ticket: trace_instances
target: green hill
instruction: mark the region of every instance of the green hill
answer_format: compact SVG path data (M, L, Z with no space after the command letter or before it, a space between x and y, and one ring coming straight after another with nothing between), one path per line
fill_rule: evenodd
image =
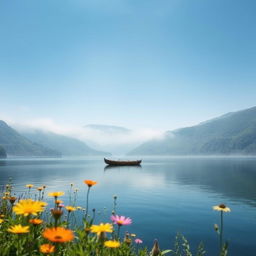
M7 154L7 155L14 156L23 156L44 157L58 157L62 155L58 152L49 148L43 146L39 144L31 142L30 140L21 135L15 130L8 126L5 122L0 120L0 147L4 149Z
M256 154L256 107L227 114L192 127L189 127L167 132L166 133L164 138L160 140L153 140L145 143L135 149L128 154L135 155L216 155L247 154Z
M109 153L98 151L93 149L88 146L83 142L77 139L57 134L50 132L46 132L38 130L30 132L23 132L22 135L31 140L42 145L53 149L60 152L64 156L95 156L99 155L101 156L105 155L109 155Z

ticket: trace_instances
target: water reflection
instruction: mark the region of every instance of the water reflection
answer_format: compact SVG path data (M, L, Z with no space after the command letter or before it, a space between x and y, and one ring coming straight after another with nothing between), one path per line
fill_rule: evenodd
M6 160L0 159L0 166L2 166L6 165Z
M165 159L159 158L144 160L143 166L105 166L101 159L81 159L77 160L69 159L30 159L0 160L0 184L4 184L8 181L9 177L13 177L15 184L25 184L29 182L44 183L49 183L53 185L66 183L92 176L101 180L104 184L104 179L111 178L111 182L117 185L124 181L133 184L132 180L139 180L142 187L147 179L148 188L154 189L156 184L163 186L169 186L173 184L179 184L183 186L193 186L199 189L207 192L216 193L235 201L242 201L251 205L255 205L256 191L256 159L247 159L243 158L233 159L209 159L167 158ZM105 176L100 175L103 167Z
M153 238L160 238L162 248L169 248L176 231L182 231L194 245L198 244L203 238L210 255L216 255L215 244L219 243L213 229L213 224L218 222L219 216L212 211L212 206L221 203L226 203L232 210L225 220L226 236L231 242L231 256L253 256L256 249L254 241L256 226L255 220L256 176L256 158L208 158L151 158L143 159L143 166L105 166L103 159L91 158L82 159L20 159L0 161L0 185L4 185L12 177L17 192L25 190L24 185L30 182L36 186L47 185L47 192L63 190L67 191L72 183L76 183L74 187L79 189L78 204L84 205L87 187L82 182L86 179L98 180L98 184L91 190L91 207L101 210L105 205L108 212L96 220L106 221L106 216L110 216L113 203L112 198L114 194L118 194L118 212L134 218L134 225L129 228L143 238L146 244L151 245Z
M141 169L142 167L141 165L135 166L116 166L106 165L104 168L104 172L107 171L115 170L116 171L122 171L122 170L126 171L132 169Z
M255 189L256 185L256 159L237 158L217 159L188 159L173 159L167 163L157 166L157 172L163 173L168 183L178 183L182 185L193 185L203 190L210 192L217 193L236 201L241 200L246 203L249 203L255 205L256 191ZM148 166L148 170L152 173L155 173L155 166Z

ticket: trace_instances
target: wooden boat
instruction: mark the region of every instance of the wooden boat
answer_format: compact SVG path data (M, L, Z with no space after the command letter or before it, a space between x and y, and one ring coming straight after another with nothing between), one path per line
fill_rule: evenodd
M111 160L104 158L105 163L111 166L137 166L141 164L142 160L128 161L115 160Z

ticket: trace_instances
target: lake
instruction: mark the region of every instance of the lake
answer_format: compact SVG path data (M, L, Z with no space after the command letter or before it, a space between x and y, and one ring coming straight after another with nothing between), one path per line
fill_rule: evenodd
M158 238L161 249L167 249L172 247L176 233L181 232L190 241L192 249L196 248L200 241L204 242L208 255L217 255L218 245L218 237L213 228L214 223L219 223L220 213L212 210L212 206L223 203L231 208L231 213L224 213L224 236L229 242L231 256L255 256L256 246L255 239L256 227L256 158L250 157L225 158L175 157L144 157L141 167L120 167L106 168L102 158L85 158L39 159L12 159L0 160L0 185L8 184L8 180L11 176L17 193L26 191L24 185L30 183L36 186L47 185L47 192L56 191L65 191L66 195L62 198L67 201L70 183L75 183L74 188L78 188L78 206L85 206L87 186L83 182L86 178L98 181L97 185L92 188L90 194L90 209L95 208L97 212L96 222L108 221L113 207L113 195L117 195L117 213L123 215L131 217L134 223L130 226L122 227L122 231L128 231L134 233L144 241L144 245L151 246L154 239Z

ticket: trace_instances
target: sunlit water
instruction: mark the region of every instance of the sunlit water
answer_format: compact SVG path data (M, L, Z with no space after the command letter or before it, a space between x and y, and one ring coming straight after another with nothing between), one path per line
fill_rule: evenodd
M54 191L66 191L66 195L63 199L68 202L68 191L71 183L75 183L74 187L79 189L78 198L78 205L85 207L86 187L82 180L91 179L98 181L97 185L92 188L90 196L90 209L96 208L97 212L96 222L108 221L113 207L113 195L117 195L117 213L133 218L133 225L121 228L123 232L128 231L134 233L143 240L145 245L150 246L155 238L159 239L161 248L166 249L172 247L176 233L180 232L186 236L194 249L200 241L204 242L208 255L217 255L218 245L218 237L213 228L214 223L219 223L219 212L213 211L211 206L223 203L227 204L233 212L224 214L224 236L229 242L231 256L256 256L256 246L255 238L256 230L256 158L176 158L152 157L143 159L142 167L124 167L106 168L103 159L96 158L70 159L16 159L0 160L0 185L7 184L9 177L12 177L16 192L25 192L24 184L32 183L36 186L47 185L47 192Z

